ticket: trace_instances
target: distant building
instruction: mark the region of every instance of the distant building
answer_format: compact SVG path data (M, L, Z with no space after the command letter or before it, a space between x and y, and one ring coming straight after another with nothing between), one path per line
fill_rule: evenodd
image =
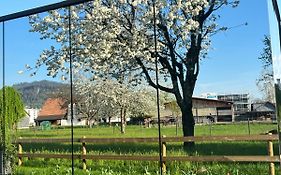
M43 105L40 111L36 120L36 125L40 125L41 122L45 121L49 121L52 125L63 126L70 126L71 124L71 114L70 105L67 105L65 101L66 100L64 100L60 98L48 98ZM75 106L74 104L73 126L74 125L86 125L86 122L85 117L76 113Z
M217 93L204 93L200 95L200 98L209 99L218 100L218 98Z
M275 113L276 109L274 104L270 102L258 102L251 104L251 111L249 112L251 117L251 120L276 120L276 116Z
M87 121L85 116L83 114L79 113L77 109L75 104L73 104L73 125L76 125L83 126L87 125ZM62 121L61 119L61 124L59 125L64 126L70 126L71 124L71 105L69 104L68 103L67 112L66 119L65 117ZM88 124L92 125L93 124L92 122L94 121L89 121L90 123Z
M239 115L247 112L250 111L249 94L226 94L224 95L218 95L218 100L230 102L233 102L234 112L235 115Z
M234 112L233 103L231 102L219 100L212 99L208 99L193 97L193 113L195 120L195 122L199 123L203 123L210 122L210 120L213 122L230 122L234 121Z
M37 119L39 111L39 109L35 109L31 108L33 109L26 109L24 110L28 113L29 117L29 125L31 126L35 126L36 125L35 120Z
M228 122L234 121L233 110L233 103L220 100L209 99L194 97L192 98L193 106L193 110L192 108L194 119L195 119L195 123L209 123L210 121L215 122L225 122L230 121ZM172 102L168 103L165 103L165 109L161 111L161 117L169 122L175 120L175 113L172 108L171 104Z
M28 128L32 126L35 126L36 125L35 120L37 119L39 111L39 109L35 109L31 108L30 110L30 108L26 108L25 110L27 115L19 121L18 125L16 126L20 129L24 128Z
M67 107L65 107L65 102L63 99L59 98L48 98L44 103L40 111L36 120L37 125L41 125L39 124L44 121L48 121L53 125L61 125L61 120L63 120L67 115Z

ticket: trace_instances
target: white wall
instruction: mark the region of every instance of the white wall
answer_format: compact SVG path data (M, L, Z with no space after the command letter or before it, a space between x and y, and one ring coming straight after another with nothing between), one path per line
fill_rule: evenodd
M75 119L73 121L73 125L76 126L85 126L86 124L86 120L82 119L84 120L79 121ZM71 120L61 120L61 126L70 126L71 124Z
M30 126L35 126L35 119L37 119L39 111L39 109L25 109L26 111L29 115L29 122Z

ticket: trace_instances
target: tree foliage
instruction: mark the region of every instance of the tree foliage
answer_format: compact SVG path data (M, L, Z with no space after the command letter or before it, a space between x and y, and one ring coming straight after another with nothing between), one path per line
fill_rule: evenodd
M155 114L155 101L154 97L151 92L143 89L134 90L127 85L118 82L113 80L106 80L90 81L87 79L80 79L80 81L76 82L75 85L77 92L81 98L77 105L80 111L84 113L88 118L89 121L95 119L105 117L120 117L121 119L122 129L124 129L127 117L135 117L141 115L150 115Z
M82 114L86 117L89 124L101 118L105 118L120 117L124 119L127 117L136 117L140 115L146 115L150 116L155 114L156 106L156 101L153 92L143 88L135 89L130 85L121 83L115 80L101 80L92 81L81 75L77 75L76 76L73 86L73 102L78 113ZM62 89L58 92L53 94L52 97L57 98L61 98L65 100L64 106L67 107L71 103L70 96L70 88L66 89Z
M269 37L270 36L265 36L263 40L264 46L263 50L261 54L258 58L260 60L262 64L262 70L260 75L258 79L257 80L257 85L259 88L264 94L264 99L265 99L272 102L274 101L274 86L273 73L272 58L271 41Z
M153 0L95 0L88 3L76 6L71 8L71 26L68 26L68 11L65 9L56 10L44 15L35 15L30 17L31 31L40 33L42 39L52 39L56 41L60 47L52 47L44 50L34 67L29 70L37 70L41 65L46 65L49 71L49 76L56 76L61 75L63 80L69 72L69 67L65 64L69 62L68 51L68 28L71 27L72 31L73 64L75 71L83 71L90 74L92 79L103 78L109 77L118 79L124 77L127 82L139 84L144 78L152 88L153 87L174 95L179 106L181 108L183 121L183 132L185 136L194 135L194 119L192 113L192 95L194 90L200 67L200 59L206 55L211 42L210 37L217 32L227 30L227 27L219 27L216 21L220 16L216 12L223 7L228 5L235 7L239 4L239 0L172 0L168 1L164 0L155 0L156 8L156 13L157 51L154 51L153 34L154 27ZM154 67L155 56L157 56L160 70L160 77L169 82L164 84L156 84L154 77L155 73L155 65Z
M12 142L15 136L16 127L16 123L22 118L27 115L24 109L24 105L23 103L20 95L14 88L10 87L5 87L0 90L0 122L1 126L0 129L1 133L0 138L0 151L5 150L6 154L6 160L13 162L15 157ZM5 91L5 96L4 94Z
M0 138L0 143L4 143L3 142L2 138L3 140L5 137L9 140L10 137L8 137L13 130L16 126L15 124L22 118L26 115L26 112L25 112L23 103L20 95L14 88L10 87L5 87L5 101L3 101L3 87L0 91L0 97L1 95L0 102L1 106L0 110L1 118L0 116L1 130L2 135ZM3 133L5 129L6 133L6 135L4 138Z

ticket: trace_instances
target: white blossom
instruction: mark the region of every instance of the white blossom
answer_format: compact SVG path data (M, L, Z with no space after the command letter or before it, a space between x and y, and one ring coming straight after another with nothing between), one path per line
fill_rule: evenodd
M74 55L73 56L73 65L78 72L82 70L90 74L93 79L97 79L100 77L108 78L109 74L117 77L121 74L130 77L131 81L139 81L143 78L140 77L142 70L141 66L136 62L136 58L142 59L142 64L149 69L149 73L153 74L153 67L155 59L153 55L154 50L153 31L154 24L152 2L151 0L114 0L104 4L102 0L94 0L94 1L71 7L71 23ZM175 48L176 58L179 63L183 63L179 57L189 60L185 56L191 46L191 34L202 34L207 31L210 33L217 29L216 19L211 17L203 23L199 23L198 14L205 12L211 7L208 0L184 0L172 1L156 0L156 21L158 46L157 51L164 56L171 54L164 36L165 32L159 27L163 26L166 27L170 40ZM64 75L70 73L66 66L69 61L68 51L68 22L65 17L68 13L68 9L59 9L40 15L33 15L29 17L32 32L37 32L41 34L41 39L53 39L58 43L56 47L52 47L43 51L35 65L36 68L46 64L50 76ZM210 45L210 41L207 34L203 39L201 46L201 56L204 56ZM163 69L160 76L168 76L166 67L162 65L160 69ZM215 6L218 7L222 4L226 4L227 0L217 0ZM183 71L187 70L186 64L183 64ZM169 64L171 59L167 58Z

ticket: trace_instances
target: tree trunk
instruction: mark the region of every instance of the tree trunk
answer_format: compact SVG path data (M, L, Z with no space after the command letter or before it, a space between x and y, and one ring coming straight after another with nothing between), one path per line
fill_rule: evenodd
M187 136L194 136L194 129L195 123L192 111L192 98L190 98L186 100L185 101L181 106L182 116L183 135L186 137ZM192 151L193 148L194 150L195 143L193 142L184 142L184 148L188 150L188 151Z
M111 121L111 117L109 117L109 126L111 127L112 126ZM105 121L105 123L106 123L106 122Z
M89 116L86 121L86 124L88 128L92 128L90 126L90 121Z
M123 112L123 108L121 108L120 113L121 127L121 134L124 134L125 132L125 124L123 123L125 123L123 118L124 118Z

